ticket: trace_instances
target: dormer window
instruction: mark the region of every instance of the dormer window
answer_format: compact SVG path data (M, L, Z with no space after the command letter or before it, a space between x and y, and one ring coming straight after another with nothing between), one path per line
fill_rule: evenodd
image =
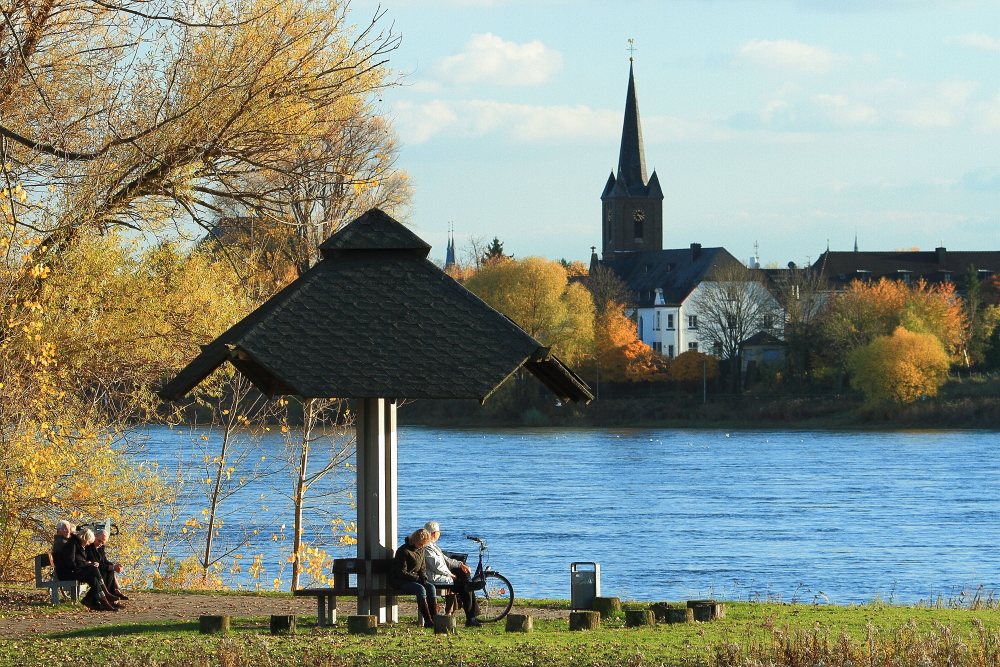
M946 272L941 272L941 281L944 283L952 283L952 273L948 271L944 271Z
M903 282L907 284L911 283L912 279L912 271L908 270L898 270L897 272L900 278Z

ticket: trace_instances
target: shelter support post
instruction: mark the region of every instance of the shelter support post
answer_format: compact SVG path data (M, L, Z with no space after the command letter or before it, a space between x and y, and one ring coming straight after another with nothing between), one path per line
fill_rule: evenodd
M367 562L365 573L358 575L358 615L375 615L380 623L398 622L398 608L395 597L368 596L366 590L389 588L385 572L372 572L371 559L392 558L397 540L397 460L396 405L395 399L358 398L356 404L357 455L357 510L358 558Z

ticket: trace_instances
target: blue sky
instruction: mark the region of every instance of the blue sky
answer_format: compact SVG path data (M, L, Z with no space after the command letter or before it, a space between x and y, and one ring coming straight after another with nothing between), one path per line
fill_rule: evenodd
M628 1L384 0L380 3L404 40L390 63L405 74L404 83L383 98L402 140L399 164L414 178L413 225L434 247L432 257L443 258L448 223L453 221L460 248L467 236L499 237L514 255L586 260L600 237L600 192L616 164L628 71L627 39L635 39L635 68L648 169L657 171L664 193L664 247L723 246L742 260L750 257L757 242L762 262L804 263L826 249L851 250L857 232L862 251L944 245L958 251L1000 248L1000 0L738 0ZM378 7L372 0L354 0L352 10L359 25Z

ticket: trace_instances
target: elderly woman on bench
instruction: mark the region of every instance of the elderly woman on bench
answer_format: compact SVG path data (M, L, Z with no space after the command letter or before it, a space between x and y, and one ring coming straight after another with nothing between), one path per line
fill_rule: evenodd
M388 578L388 582L390 586L416 596L419 620L426 629L434 627L433 619L437 612L436 590L434 585L427 580L424 548L431 540L430 533L424 529L419 529L406 538L404 544L396 550Z
M57 576L61 580L74 580L89 584L88 594L80 601L86 606L94 610L115 611L119 608L112 600L108 599L101 574L98 568L100 563L89 560L86 551L86 547L95 541L94 533L90 529L85 529L69 537L65 546L59 551L53 554L53 558Z

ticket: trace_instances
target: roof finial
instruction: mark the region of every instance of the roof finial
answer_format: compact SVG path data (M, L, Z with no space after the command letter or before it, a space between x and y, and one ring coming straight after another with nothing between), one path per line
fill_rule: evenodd
M855 235L854 246L854 252L858 252L859 251L858 246L858 238L857 231Z
M630 59L629 57L630 62L634 62L634 53L636 49L634 46L634 39L627 39L630 46L626 49L630 52Z

